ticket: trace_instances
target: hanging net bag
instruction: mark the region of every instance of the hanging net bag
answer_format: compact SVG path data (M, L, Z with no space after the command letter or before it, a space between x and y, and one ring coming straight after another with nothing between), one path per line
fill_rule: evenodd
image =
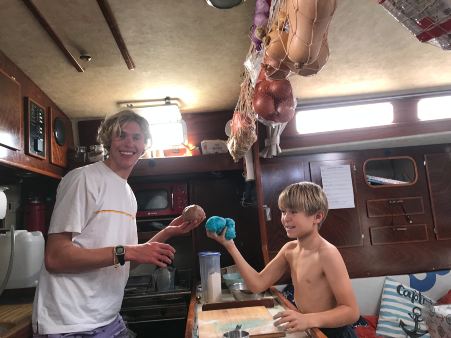
M234 161L237 162L243 157L257 139L256 128L256 115L253 111L252 106L253 87L249 72L245 71L244 75L244 79L241 85L239 98L236 106L234 112L231 124L231 133L227 142L228 149Z

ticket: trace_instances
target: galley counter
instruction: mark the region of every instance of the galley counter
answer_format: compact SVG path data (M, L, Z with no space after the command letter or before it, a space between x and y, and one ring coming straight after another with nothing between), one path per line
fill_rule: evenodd
M215 303L203 304L200 299L198 289L192 292L185 333L185 338L222 338L224 333L234 329L238 325L242 325L241 329L250 333L250 337L259 338L274 338L278 337L295 338L302 338L306 337L319 338L326 338L319 330L315 329L308 332L287 333L276 328L273 324L274 320L272 318L275 314L286 309L296 309L282 294L277 287L271 287L264 295L263 299L255 300L236 301L228 289L222 289L222 293L221 302Z
M28 338L32 336L32 327L31 322L33 297L35 289L33 288L25 288L27 289L13 290L5 290L0 297L0 338Z

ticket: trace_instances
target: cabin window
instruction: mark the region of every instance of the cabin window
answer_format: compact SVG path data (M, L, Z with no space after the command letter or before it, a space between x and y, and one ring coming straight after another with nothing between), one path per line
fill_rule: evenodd
M151 150L162 150L169 149L178 148L185 143L187 143L187 137L186 126L185 121L181 120L176 122L164 123L150 124L151 146Z
M414 184L417 179L417 168L414 160L410 157L389 157L385 158L368 159L364 164L364 171L367 184L372 187L389 186L394 186Z
M136 112L142 116L148 121L150 134L151 138L150 143L150 150L164 150L182 148L187 142L187 130L185 121L183 121L180 111L176 105L172 104L167 104L159 106L153 106L133 107L135 112Z
M358 105L345 106L307 110L301 110L296 113L296 128L298 133L303 134L309 134L330 131L335 131L387 125L393 123L393 105L388 102L375 103Z
M423 121L432 120L444 119L451 118L451 108L450 110L451 102L451 96L443 96L439 97L432 97L428 98L420 99L418 103L418 118Z

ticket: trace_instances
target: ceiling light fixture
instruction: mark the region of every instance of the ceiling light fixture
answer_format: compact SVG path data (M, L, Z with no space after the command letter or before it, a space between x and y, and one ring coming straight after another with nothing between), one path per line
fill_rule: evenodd
M165 97L164 99L137 100L133 101L122 101L117 103L121 107L133 109L137 113L141 115L147 119L150 124L156 124L176 122L181 120L182 118L178 103L180 100L176 98Z
M244 0L206 0L206 2L211 6L220 9L229 9L233 7L237 6L246 1Z

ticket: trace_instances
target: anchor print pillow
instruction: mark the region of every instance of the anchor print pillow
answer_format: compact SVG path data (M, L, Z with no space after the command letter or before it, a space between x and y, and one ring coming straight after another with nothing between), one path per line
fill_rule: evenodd
M428 331L427 326L422 313L424 307L435 303L430 299L417 290L409 287L391 278L386 277L384 284L379 314L379 318L376 333L377 335L389 337L410 338L430 338Z

